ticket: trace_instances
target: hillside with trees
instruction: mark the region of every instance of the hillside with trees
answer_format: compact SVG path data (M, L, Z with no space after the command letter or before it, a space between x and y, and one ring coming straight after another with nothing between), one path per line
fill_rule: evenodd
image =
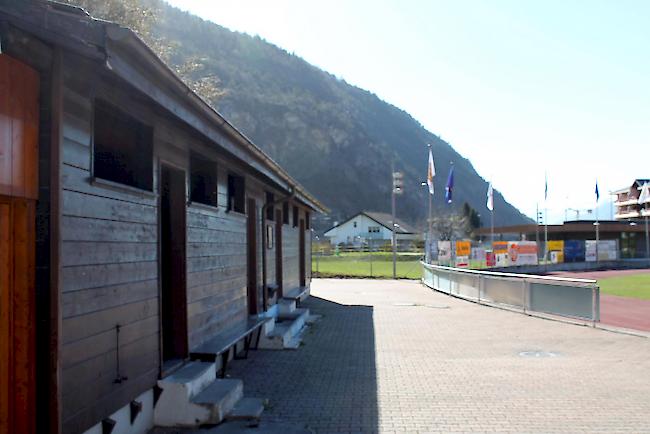
M390 211L391 167L404 172L405 194L398 198L398 213L403 220L425 227L427 189L420 184L426 178L427 144L431 143L436 163L434 207L436 215L459 214L465 202L478 211L483 224L489 224L489 211L485 208L487 184L476 172L471 163L440 138L428 131L407 113L364 90L354 86L259 38L232 31L155 0L128 0L128 2L148 7L154 19L140 33L147 42L153 45L183 78L232 123L274 159L332 210L330 220L321 222L322 226L341 220L359 210ZM530 221L494 190L495 224L515 224ZM446 204L443 195L448 171L451 163L455 166L454 203ZM107 4L121 1L71 0L92 10L94 3L106 9Z

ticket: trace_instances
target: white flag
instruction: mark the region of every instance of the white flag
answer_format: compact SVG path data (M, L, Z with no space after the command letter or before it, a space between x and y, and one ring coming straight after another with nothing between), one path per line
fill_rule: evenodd
M434 193L434 186L433 179L435 175L435 169L434 162L431 149L429 149L428 171L427 176L427 183L429 190L430 194L433 195Z
M494 206L492 205L494 204L493 199L493 190L492 183L490 182L488 187L487 194L487 205L486 203L487 208L491 211L493 211Z
M640 204L644 204L650 202L650 182L645 182L642 188L640 196L638 200L639 205Z

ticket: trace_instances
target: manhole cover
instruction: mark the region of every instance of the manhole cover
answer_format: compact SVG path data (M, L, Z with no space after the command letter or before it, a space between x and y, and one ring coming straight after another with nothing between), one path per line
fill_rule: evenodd
M404 302L401 302L397 303L393 303L393 306L406 307L423 307L439 309L448 309L449 307L450 306L441 305L423 304Z
M545 351L541 351L537 350L538 351L523 351L519 353L519 356L523 357L532 358L549 358L558 357L559 355L558 353Z

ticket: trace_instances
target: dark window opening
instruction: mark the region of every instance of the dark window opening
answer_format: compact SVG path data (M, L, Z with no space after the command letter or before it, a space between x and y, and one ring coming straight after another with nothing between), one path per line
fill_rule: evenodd
M245 179L243 176L239 176L230 174L228 176L228 205L227 207L228 211L232 211L240 213L245 213Z
M115 107L101 100L96 100L94 109L93 166L93 176L103 179L149 191L153 191L153 129Z
M306 211L305 214L305 225L306 229L310 229L311 225L310 220L310 212Z
M274 194L270 192L266 192L266 202L267 206L266 211L266 218L267 220L274 221L274 215L275 211L274 206L270 205L271 204L275 201L274 196Z
M299 217L299 211L298 207L294 205L293 208L293 227L297 227L299 222L298 223Z
M282 214L283 224L289 224L289 204L286 200L283 204Z
M217 207L218 204L217 189L217 164L192 153L190 163L190 176L191 180L190 201Z

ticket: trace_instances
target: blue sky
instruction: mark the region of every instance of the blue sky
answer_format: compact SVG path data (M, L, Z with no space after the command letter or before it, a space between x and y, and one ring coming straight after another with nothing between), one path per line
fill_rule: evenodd
M650 1L613 0L527 1L450 1L348 1L240 0L236 1L170 0L172 4L228 28L260 37L355 85L368 90L410 113L431 132L439 135L473 163L476 169L524 213L533 217L538 202L543 209L545 171L549 180L549 221L561 220L567 208L587 209L595 206L594 185L598 177L602 202L608 191L629 185L635 177L650 177ZM600 216L609 218L609 205L601 204Z

